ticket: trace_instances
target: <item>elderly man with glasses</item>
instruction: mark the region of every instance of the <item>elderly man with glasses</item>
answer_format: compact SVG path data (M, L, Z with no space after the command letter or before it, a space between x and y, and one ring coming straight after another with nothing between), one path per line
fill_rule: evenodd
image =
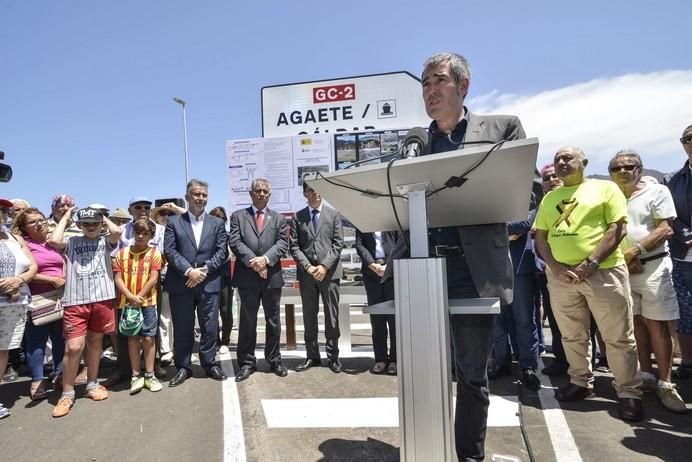
M692 205L692 185L691 181L692 171L692 124L684 129L680 142L688 158L680 170L671 175L664 176L663 182L669 189L673 198L677 215L672 224L674 234L669 243L674 266L673 276L680 312L680 318L677 323L677 330L682 358L679 366L673 375L680 379L692 377L692 225L691 221Z
M631 293L633 301L634 331L638 349L644 391L656 391L663 406L672 412L686 413L686 405L671 382L672 341L668 322L678 319L678 306L672 280L672 263L668 253L667 239L673 235L671 224L677 214L669 191L665 186L642 179L642 161L637 152L630 150L621 150L610 161L609 169L611 177L626 197L628 214L627 233L621 245L629 269ZM658 381L654 373L651 360L651 352L655 355L658 372Z

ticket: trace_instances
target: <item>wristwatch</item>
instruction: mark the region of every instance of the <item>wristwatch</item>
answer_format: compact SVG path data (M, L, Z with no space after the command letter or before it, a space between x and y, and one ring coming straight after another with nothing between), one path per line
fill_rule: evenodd
M639 242L636 242L636 246L639 250L640 251L640 255L643 256L647 254L648 252L644 246Z
M592 270L597 270L599 266L599 262L589 257L588 256L585 260L587 267L591 269Z

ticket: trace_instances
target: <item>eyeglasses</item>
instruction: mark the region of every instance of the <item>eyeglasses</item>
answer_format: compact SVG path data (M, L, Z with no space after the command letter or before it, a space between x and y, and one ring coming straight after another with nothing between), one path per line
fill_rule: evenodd
M269 195L270 193L270 191L269 190L261 189L256 189L252 191L252 192L257 195Z
M545 182L551 181L553 179L558 179L559 177L555 174L549 174L544 176L543 175L542 180Z
M46 220L44 219L36 219L38 220L27 221L25 224L25 226L33 226L46 223Z
M609 172L614 173L622 171L623 169L628 172L631 172L640 167L639 165L622 165L618 166L615 166L609 167Z
M132 207L136 210L150 210L151 208L151 206L147 205L133 205Z
M680 141L683 145L692 143L692 135L688 135L681 138L680 137Z

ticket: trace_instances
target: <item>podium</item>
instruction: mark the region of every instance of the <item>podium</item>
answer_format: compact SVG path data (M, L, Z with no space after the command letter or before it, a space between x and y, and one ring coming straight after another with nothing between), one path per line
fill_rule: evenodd
M521 220L527 216L538 148L538 139L507 141L500 146L478 145L470 148L397 161L392 164L371 165L329 173L313 173L305 177L305 181L363 232L398 231L397 215L402 228L409 231L411 258L394 261L395 300L368 307L370 313L396 313L400 438L400 460L409 462L456 461L454 438L454 414L450 365L450 341L449 314L482 313L500 313L500 301L496 298L448 300L445 258L429 258L428 228L485 224ZM448 183L460 186L443 188ZM388 195L391 186L393 199Z

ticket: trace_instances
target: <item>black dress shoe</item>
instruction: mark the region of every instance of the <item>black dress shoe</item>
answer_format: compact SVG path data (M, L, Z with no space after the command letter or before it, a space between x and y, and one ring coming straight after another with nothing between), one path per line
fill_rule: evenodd
M532 391L536 391L540 390L541 386L540 380L536 374L534 369L530 368L522 369L522 382L526 388Z
M131 374L123 370L117 368L112 371L110 376L104 381L103 385L106 387L111 387L117 384L125 381L130 379Z
M511 375L511 370L510 366L501 366L492 369L488 371L488 379L491 380L496 380L504 376L508 376Z
M219 366L212 366L207 372L207 376L215 380L219 381L223 381L227 379L227 377Z
M642 420L643 416L642 402L641 399L629 398L619 398L619 414L620 418L624 421L632 422L636 422Z
M387 362L377 362L371 367L370 372L373 374L383 374L387 372Z
M582 400L582 399L593 396L592 390L588 388L582 387L572 383L569 384L559 389L555 394L556 399L560 401L571 402Z
M342 366L338 358L329 361L329 367L332 372L336 373L340 373L342 370Z
M185 368L181 368L170 381L169 383L169 387L175 387L185 382L185 381L190 375L190 373Z
M389 363L387 367L387 374L390 375L397 375L397 363L394 361L393 361Z
M271 369L274 374L280 377L286 377L288 373L287 367L280 363L279 364L271 366Z
M321 362L322 361L318 360L309 358L304 361L304 362L297 366L296 366L295 370L298 372L304 371L314 366L319 366Z
M541 370L542 374L548 376L552 376L565 375L568 370L568 366L569 365L554 361L550 365L546 367Z
M235 382L240 382L247 379L248 378L257 370L256 367L252 367L246 366L247 367L242 367L238 372L235 377Z

